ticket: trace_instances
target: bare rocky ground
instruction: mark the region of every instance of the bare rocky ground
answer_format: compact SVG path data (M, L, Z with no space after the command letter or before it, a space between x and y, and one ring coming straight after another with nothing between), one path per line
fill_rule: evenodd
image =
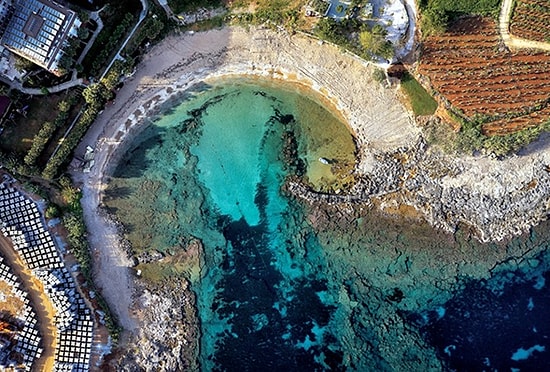
M84 210L94 257L96 281L115 314L127 331L123 338L121 358L114 357L111 366L117 370L175 370L196 366L194 347L198 328L197 316L187 312L195 300L185 283L145 284L135 278L131 261L121 244L117 227L101 213L102 195L108 178L125 146L165 100L199 82L210 83L229 75L247 75L293 81L318 91L325 97L325 103L341 111L356 136L358 151L357 175L360 181L350 194L389 213L408 213L426 220L433 226L451 231L464 224L471 226L481 240L498 240L524 231L548 216L550 187L549 173L550 153L543 149L506 160L499 160L488 157L454 157L426 147L421 137L421 131L399 100L396 88L384 88L372 80L372 67L330 45L299 36L290 36L263 29L245 30L233 27L204 33L172 36L149 51L135 73L118 93L116 103L106 108L84 139L76 155L83 156L87 144L95 148L96 162L90 174L73 171L74 180L82 185ZM321 197L308 193L313 201Z
M197 359L199 330L195 306L195 296L185 279L173 279L159 283L136 284L136 300L133 305L134 313L139 320L140 328L128 339L121 346L110 359L107 367L117 371L134 371L138 370L157 371L198 371Z
M346 196L339 195L333 202L350 200L371 202L383 211L396 215L408 208L414 210L414 214L436 228L452 233L462 225L471 227L481 242L500 241L526 232L533 226L547 219L550 203L548 196L550 192L550 153L544 150L529 154L501 160L485 156L466 156L458 157L445 154L437 148L427 146L421 137L413 146L399 148L393 151L372 151L368 167L359 174L358 181L353 190ZM325 197L309 194L308 199L322 199Z

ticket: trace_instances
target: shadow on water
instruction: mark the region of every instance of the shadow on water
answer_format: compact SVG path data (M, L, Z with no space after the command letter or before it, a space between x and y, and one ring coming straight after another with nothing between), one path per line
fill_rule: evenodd
M145 171L156 163L158 159L148 157L152 150L163 146L164 142L176 136L181 139L184 135L187 141L170 143L170 151L180 151L189 157L189 144L197 141L200 134L200 129L203 124L201 118L210 106L217 103L223 99L225 95L218 95L209 99L196 109L187 110L185 120L176 119L182 115L176 111L182 103L196 99L197 94L212 89L211 85L203 83L197 83L186 91L162 104L157 114L150 118L151 123L142 129L137 139L132 141L117 165L114 176L120 178L139 178L143 176ZM168 126L160 126L155 123L159 118L175 118ZM123 193L123 197L128 196Z
M317 370L327 368L334 370L341 365L342 355L326 346L336 342L331 335L322 331L330 321L334 307L322 304L316 293L328 290L326 280L312 277L295 279L290 293L286 293L281 289L283 277L270 263L275 260L271 250L266 248L269 243L267 225L250 226L242 219L238 221L224 220L223 233L231 247L232 254L226 254L222 266L225 274L217 286L218 293L212 307L221 318L227 319L232 328L217 343L217 351L213 359L220 369L228 371L256 371L261 369L292 371Z
M108 201L116 198L117 199L127 199L131 196L133 191L130 187L126 186L114 186L107 188L105 191L105 195L104 200Z
M550 256L547 250L549 245L547 237L548 221L532 229L529 239L515 238L508 244L542 244L541 254L519 267L510 259L511 266L495 273L488 279L475 280L465 279L463 286L450 300L438 307L418 313L403 313L404 318L411 324L419 329L424 338L436 348L438 355L450 370L463 371L487 370L494 371L508 370L535 371L547 370L550 363L550 296Z

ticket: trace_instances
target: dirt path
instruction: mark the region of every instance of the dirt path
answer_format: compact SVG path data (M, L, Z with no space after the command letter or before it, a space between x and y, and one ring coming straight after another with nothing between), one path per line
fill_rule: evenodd
M515 48L519 49L523 48L528 49L538 49L546 51L550 51L550 43L546 43L542 42L524 39L516 37L509 33L510 20L512 16L512 10L513 0L504 0L502 4L501 10L499 18L499 30L504 43L510 48Z
M0 250L4 256L5 262L11 269L14 274L18 277L32 304L33 309L37 317L37 322L43 344L43 351L41 356L33 365L33 370L40 371L52 371L54 366L56 342L56 328L53 322L55 314L55 310L50 300L44 291L43 285L32 274L15 251L10 240L0 233Z

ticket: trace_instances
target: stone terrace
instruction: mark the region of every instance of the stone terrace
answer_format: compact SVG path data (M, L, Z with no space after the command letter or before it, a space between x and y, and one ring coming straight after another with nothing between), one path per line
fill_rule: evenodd
M91 312L78 290L74 279L63 263L52 237L45 227L45 223L36 204L14 188L8 185L8 180L6 176L0 186L0 220L2 233L12 241L15 250L24 262L42 284L56 311L54 322L57 330L57 334L54 370L59 371L88 371L90 358L93 334L93 321Z

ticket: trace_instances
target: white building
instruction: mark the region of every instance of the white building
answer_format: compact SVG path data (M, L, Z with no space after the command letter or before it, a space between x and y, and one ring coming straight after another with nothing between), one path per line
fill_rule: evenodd
M76 31L81 24L75 12L49 0L0 0L0 44L10 51L27 59L55 74L59 74L58 63L62 55L68 36L76 35Z

